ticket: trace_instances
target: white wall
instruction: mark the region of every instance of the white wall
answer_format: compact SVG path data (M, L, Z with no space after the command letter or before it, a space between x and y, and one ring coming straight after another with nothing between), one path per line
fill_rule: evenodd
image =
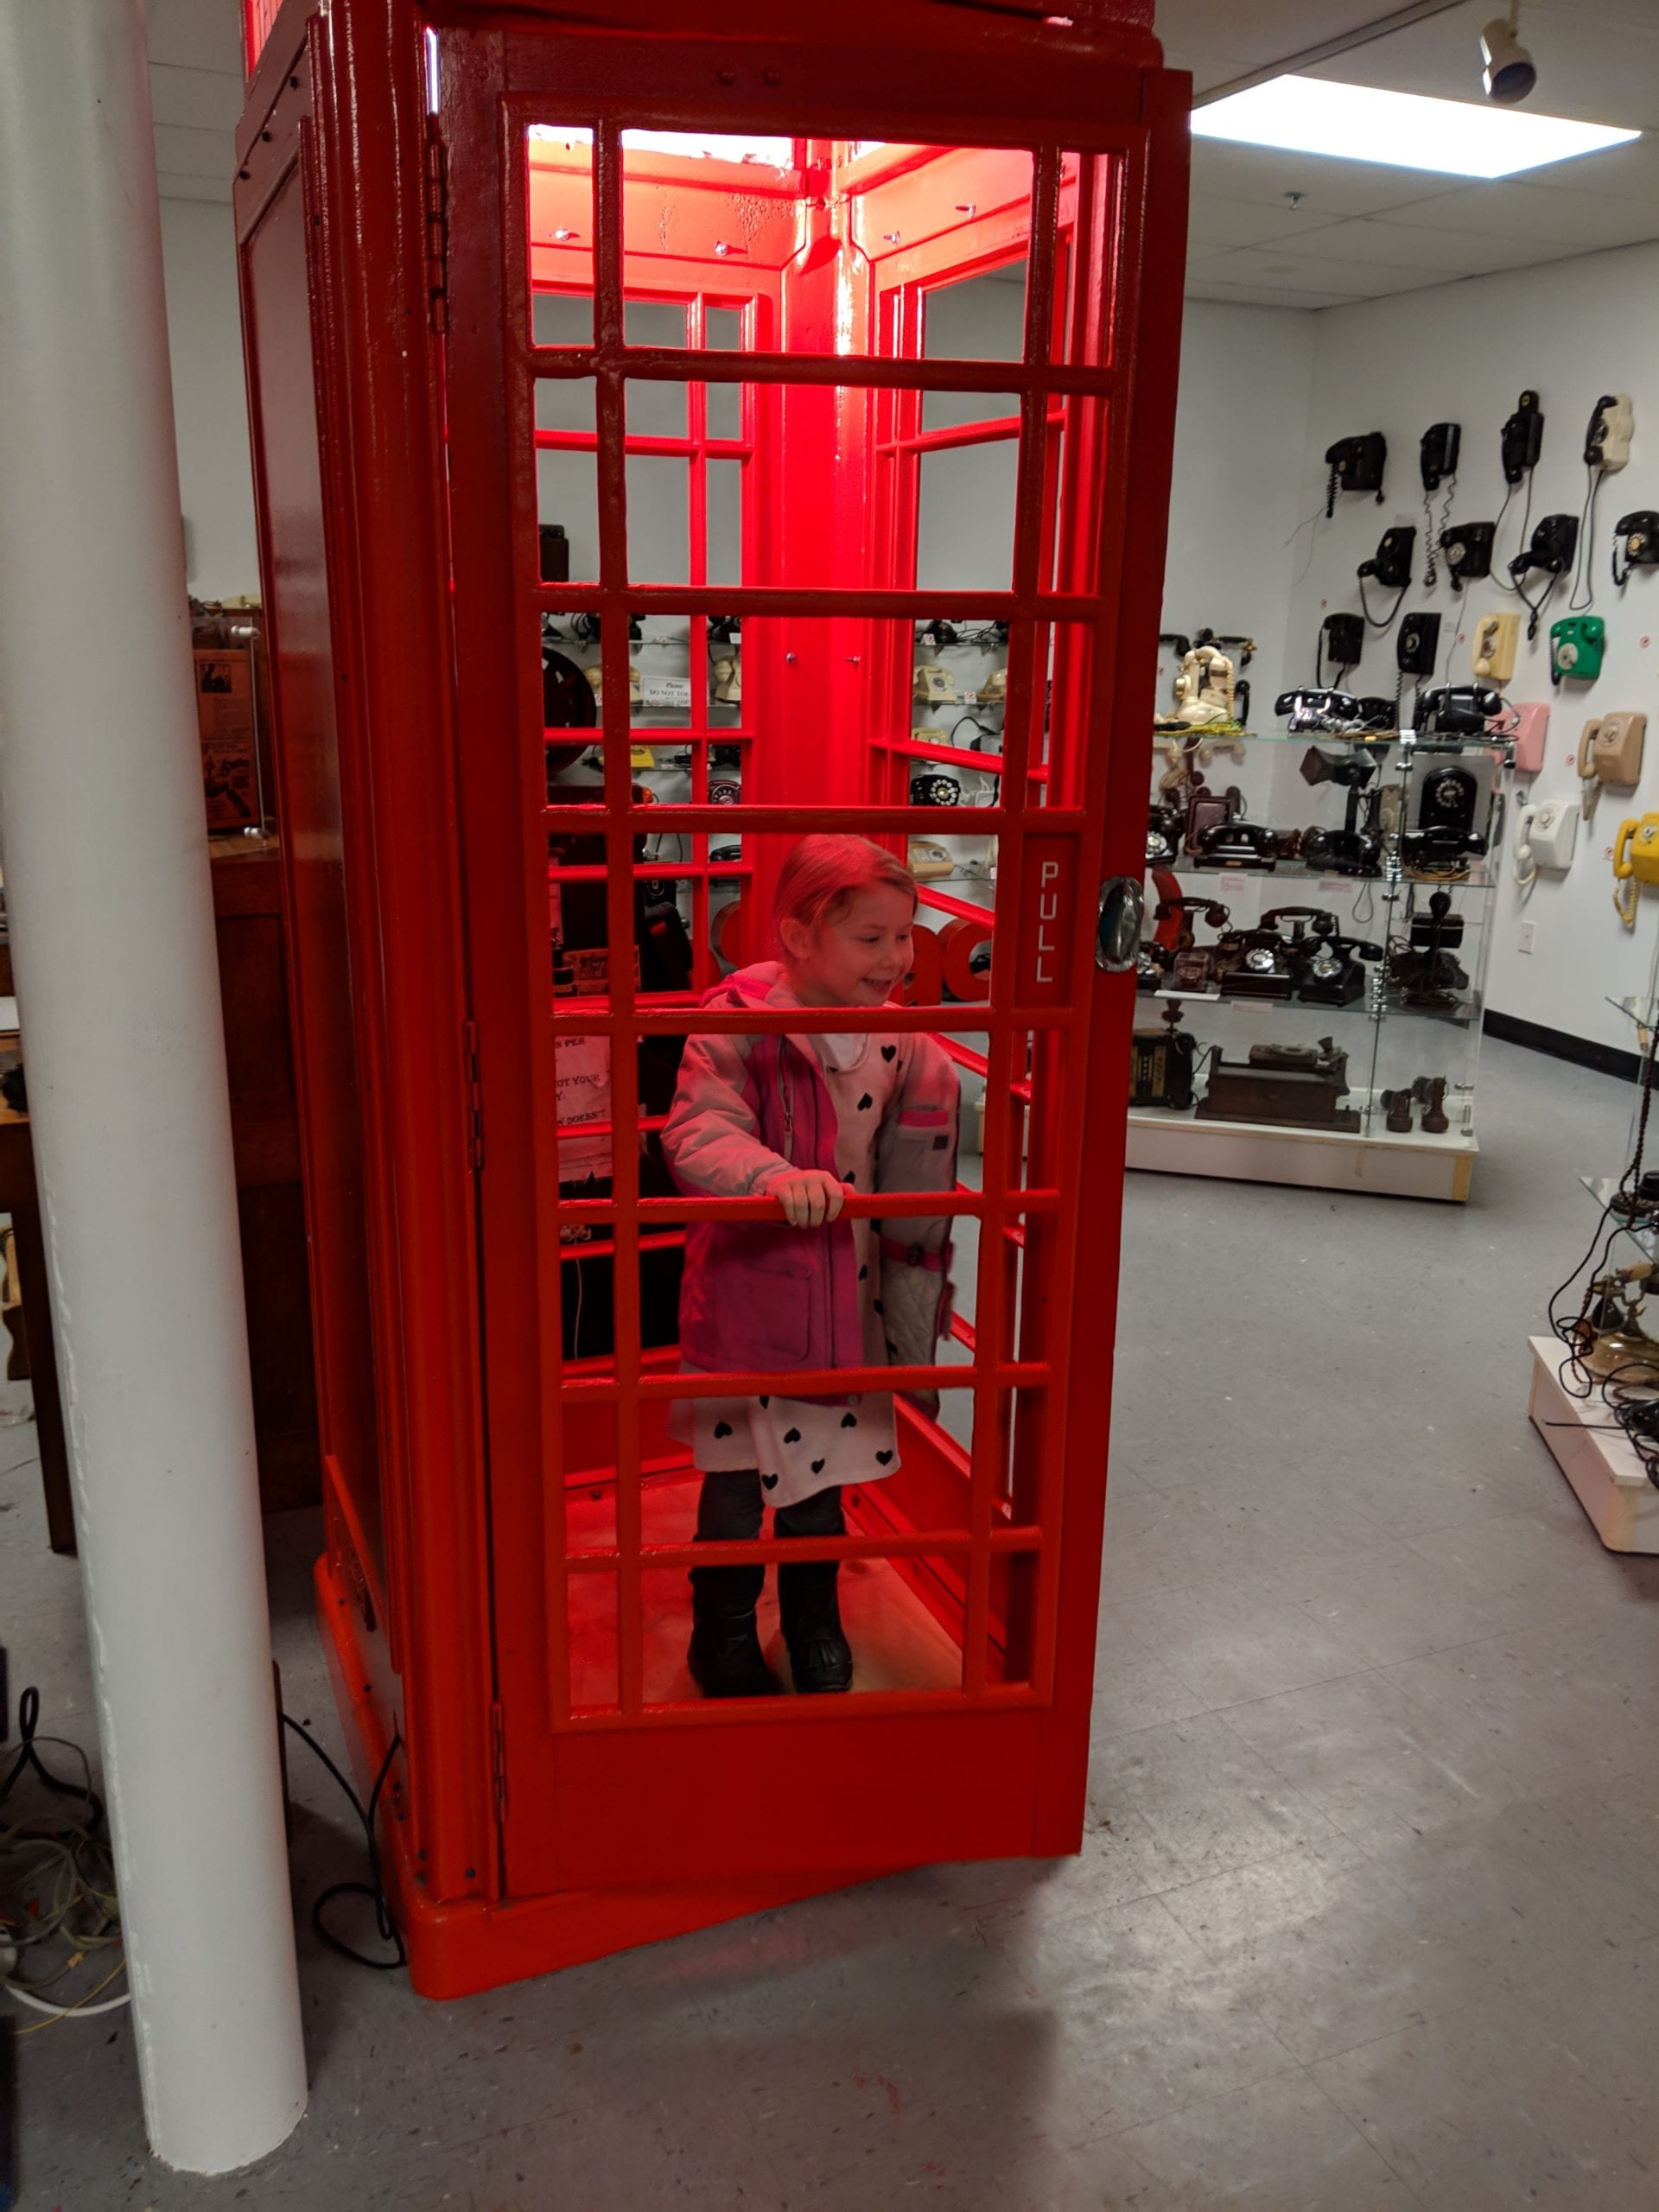
M232 208L221 202L164 198L162 204L163 257L181 504L185 518L188 588L194 595L208 599L259 595L259 583Z
M1543 772L1515 782L1544 798L1577 795L1573 756L1583 721L1613 709L1643 709L1652 717L1643 780L1636 793L1608 791L1567 876L1541 876L1529 895L1506 881L1497 894L1489 1006L1580 1037L1630 1049L1634 1034L1605 998L1644 989L1659 929L1659 898L1644 893L1635 934L1624 931L1612 908L1607 853L1622 816L1659 805L1659 571L1639 571L1621 596L1608 569L1611 524L1621 513L1659 500L1659 246L1649 244L1312 315L1315 341L1312 399L1296 489L1301 515L1321 504L1325 449L1337 436L1381 429L1389 441L1384 505L1351 493L1299 542L1287 568L1267 528L1242 534L1288 579L1290 672L1312 678L1318 625L1325 610L1358 608L1355 569L1389 524L1415 524L1419 535L1408 607L1440 610L1452 682L1471 680L1467 639L1479 613L1519 607L1492 582L1471 586L1460 603L1444 579L1432 594L1421 588L1424 528L1417 442L1434 421L1461 423L1463 453L1452 519L1497 519L1503 493L1498 433L1523 387L1538 391L1546 422L1531 513L1581 511L1586 482L1580 453L1586 421L1599 394L1622 390L1632 394L1637 425L1630 465L1602 486L1593 550L1595 609L1608 623L1604 673L1592 684L1549 684L1547 627L1567 610L1564 587L1547 610L1535 646L1522 645L1510 696L1551 702L1550 739ZM1393 694L1395 673L1393 633L1370 645L1350 688ZM1517 550L1521 500L1515 500L1501 533L1495 570ZM1522 919L1536 924L1533 954L1518 950ZM1372 590L1372 605L1384 610L1392 596Z
M1162 628L1190 635L1201 626L1255 637L1259 650L1248 674L1253 686L1252 717L1267 725L1285 666L1289 539L1307 506L1300 486L1319 318L1304 311L1188 301L1185 313ZM1178 664L1166 648L1160 654L1160 699L1167 706Z

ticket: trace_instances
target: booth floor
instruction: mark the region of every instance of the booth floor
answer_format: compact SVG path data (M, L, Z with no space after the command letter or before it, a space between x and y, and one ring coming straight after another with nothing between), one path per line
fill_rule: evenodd
M319 1949L308 1900L359 1862L335 1787L298 1746L290 1753L311 2107L290 2142L252 2172L207 2183L170 2174L145 2156L130 2017L57 2024L20 2047L24 2212L168 2212L245 2205L252 2212L876 2212L914 2203L982 2212L1490 2212L1525 2206L1655 2212L1659 2168L1659 1561L1608 1555L1525 1416L1528 1337L1595 1225L1577 1173L1619 1160L1630 1086L1494 1043L1483 1061L1483 1155L1467 1208L1146 1176L1131 1179L1088 1838L1077 1861L931 1869L444 2007ZM13 1386L0 1445L0 1613L15 1685L41 1684L44 1726L92 1745L94 1727L75 1567L48 1554L24 1390ZM302 1514L269 1526L276 1637L289 1707L340 1745L308 1590L316 1519Z

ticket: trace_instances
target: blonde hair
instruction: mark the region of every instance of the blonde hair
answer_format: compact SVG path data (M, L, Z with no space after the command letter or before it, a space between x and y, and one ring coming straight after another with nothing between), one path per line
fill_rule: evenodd
M903 861L868 838L852 834L819 834L803 836L786 857L779 878L773 907L773 928L780 932L785 921L798 922L813 932L845 915L859 892L882 885L908 895L913 909L918 896L915 880Z

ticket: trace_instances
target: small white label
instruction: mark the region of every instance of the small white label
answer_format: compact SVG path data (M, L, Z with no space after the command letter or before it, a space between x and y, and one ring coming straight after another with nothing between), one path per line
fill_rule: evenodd
M664 709L689 709L692 702L692 690L690 677L663 677L645 680L642 685L642 702L646 708Z
M967 689L961 694L963 703L970 705L977 704L980 694L976 690Z

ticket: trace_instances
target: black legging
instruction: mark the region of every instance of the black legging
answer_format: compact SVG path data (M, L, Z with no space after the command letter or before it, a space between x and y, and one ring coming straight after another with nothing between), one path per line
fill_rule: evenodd
M760 1535L765 1499L758 1470L704 1472L699 1501L696 1534L697 1542L747 1541ZM758 1564L692 1569L691 1578L700 1606L725 1616L752 1612L765 1586L765 1565ZM779 1537L829 1536L845 1533L842 1486L831 1485L774 1513L774 1530ZM836 1561L780 1564L779 1576L779 1599L787 1613L834 1592Z

